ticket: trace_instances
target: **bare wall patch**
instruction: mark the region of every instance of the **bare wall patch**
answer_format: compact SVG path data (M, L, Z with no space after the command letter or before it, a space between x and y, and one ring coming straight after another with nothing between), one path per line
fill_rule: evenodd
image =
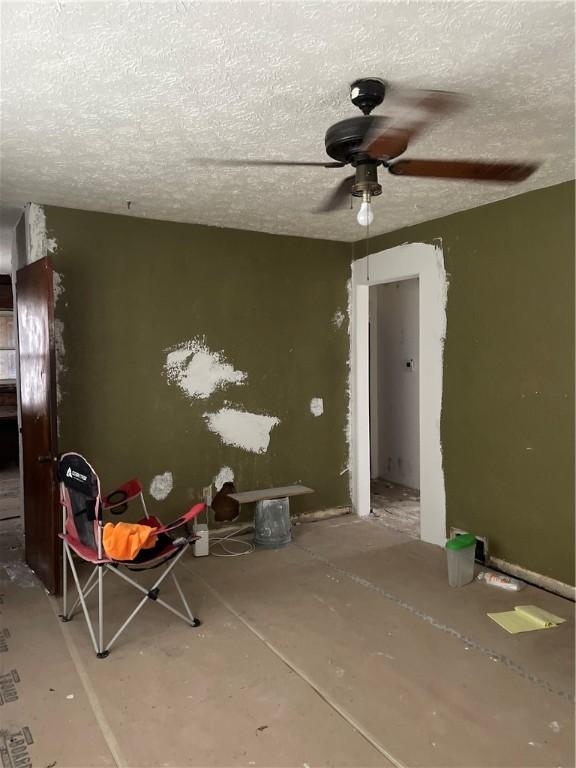
M164 368L169 382L177 385L190 400L207 398L215 391L231 384L243 384L247 378L247 373L235 369L226 359L222 351L211 351L206 344L204 339L195 338L168 349Z
M240 448L247 451L259 454L267 451L270 440L270 431L281 421L276 417L243 411L228 407L224 407L215 413L205 413L204 416L209 430L218 435L223 443Z
M342 310L338 309L334 315L332 321L336 328L340 329L344 323L346 316Z
M151 496L157 501L161 501L165 500L173 489L173 476L171 472L167 471L154 477L150 485L149 491Z
M54 336L55 352L56 374L56 391L57 405L61 404L63 397L63 392L62 385L64 376L66 372L65 359L64 330L64 325L62 320L57 317L54 320ZM64 303L65 289L62 275L56 271L53 271L53 292L55 313L57 312L60 305ZM57 414L58 428L60 434L59 414Z
M349 343L347 365L347 400L348 402L345 429L345 437L347 449L347 457L345 465L342 468L340 475L350 472L352 460L352 351L353 347L352 332L352 276L347 282L346 286L347 294L347 307L346 314L348 321L348 333ZM349 489L351 499L353 494L352 479L350 474Z
M225 482L234 482L234 472L231 467L227 466L223 466L213 480L216 490L220 491Z
M324 411L324 406L323 399L319 397L315 397L311 399L310 406L310 411L314 417L318 417L322 415Z
M57 241L47 237L46 219L43 207L32 202L28 208L28 213L27 217L29 242L29 255L28 264L43 258L57 249Z

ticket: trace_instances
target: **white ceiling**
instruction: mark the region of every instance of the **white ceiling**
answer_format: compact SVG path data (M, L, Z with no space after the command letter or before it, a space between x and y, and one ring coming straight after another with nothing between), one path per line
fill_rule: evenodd
M472 106L436 127L405 156L542 160L544 164L532 178L518 185L495 185L402 178L381 174L385 192L375 203L374 234L574 178L574 4L549 2L178 2L78 3L61 1L44 3L2 2L2 200L10 205L29 201L126 214L126 201L133 200L131 215L263 231L353 241L365 235L349 209L323 216L312 213L313 208L349 169L297 168L217 168L194 165L189 159L199 157L325 160L324 133L330 124L359 112L349 103L348 84L359 76L379 76L393 85L461 91L473 98ZM376 111L386 114L386 102Z

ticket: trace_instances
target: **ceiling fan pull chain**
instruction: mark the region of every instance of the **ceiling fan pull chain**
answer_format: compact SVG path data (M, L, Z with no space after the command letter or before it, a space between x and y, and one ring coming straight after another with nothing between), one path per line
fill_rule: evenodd
M366 227L366 240L365 238L366 246L366 262L367 271L366 273L368 286L370 282L370 258L369 245L370 229L370 225L369 220Z

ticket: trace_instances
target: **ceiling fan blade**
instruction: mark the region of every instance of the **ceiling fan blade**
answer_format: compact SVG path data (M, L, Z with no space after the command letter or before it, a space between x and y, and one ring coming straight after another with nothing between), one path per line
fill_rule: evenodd
M404 159L392 164L388 169L392 174L396 175L482 181L507 182L519 182L525 180L538 168L538 164L522 163L512 163L481 161L424 160L418 159Z
M438 119L456 111L465 103L462 96L456 93L440 91L419 91L406 102L397 116L389 120L387 126L378 129L377 125L369 131L361 149L376 159L391 159L404 152L409 143L413 141L428 129Z
M373 135L367 139L360 150L367 152L373 159L392 159L403 153L407 148L409 140L409 133L405 130L390 127L378 135Z
M272 160L236 160L232 159L228 160L201 158L196 158L189 161L195 164L215 166L234 167L263 166L307 166L316 167L337 168L344 167L344 163L336 162L308 162Z
M344 204L351 194L352 189L352 185L355 180L355 175L352 175L342 180L332 191L326 198L322 204L314 211L317 213L328 213L342 208Z

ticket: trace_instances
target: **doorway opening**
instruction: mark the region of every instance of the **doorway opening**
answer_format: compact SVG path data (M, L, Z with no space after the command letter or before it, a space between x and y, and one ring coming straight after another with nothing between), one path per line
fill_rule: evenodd
M17 561L22 555L23 525L20 492L20 465L17 411L16 361L16 342L12 280L10 274L0 274L0 543L3 561Z
M446 330L446 303L448 286L441 241L431 243L407 243L355 260L352 265L351 302L351 492L353 508L360 517L371 514L370 344L369 340L370 318L370 291L372 287L418 278L418 302L419 352L417 364L420 382L418 397L419 480L420 498L420 540L442 546L446 540L446 504L440 427L442 406L443 353Z
M418 277L399 281L369 286L370 439L371 512L387 526L413 538L420 538L420 475L419 396L420 357L419 350L419 282Z
M37 207L30 203L23 212L16 210L17 216L5 243L0 242L0 263L7 272L0 275L0 426L1 430L0 459L0 546L3 558L11 559L10 579L30 581L30 568L50 593L59 594L61 578L61 549L58 538L61 522L56 471L57 450L54 340L54 290L52 264L46 252L45 222Z

